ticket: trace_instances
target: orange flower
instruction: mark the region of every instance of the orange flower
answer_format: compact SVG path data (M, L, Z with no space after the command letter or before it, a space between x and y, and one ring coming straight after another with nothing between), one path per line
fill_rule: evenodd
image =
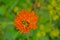
M36 16L33 10L32 12L23 10L21 11L20 11L16 18L15 17L14 23L17 29L22 33L22 32L29 33L29 32L31 29L35 29L36 28L37 18L38 18L37 15Z
M41 5L39 1L37 4L37 8L40 8Z

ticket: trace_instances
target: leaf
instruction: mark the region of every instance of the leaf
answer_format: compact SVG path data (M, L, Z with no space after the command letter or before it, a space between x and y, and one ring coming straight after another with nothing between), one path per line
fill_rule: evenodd
M44 36L46 37L42 37L38 40L49 40L48 36Z
M6 10L7 9L3 6L1 7L0 8L0 15L2 15L3 16Z
M4 30L4 34L2 38L2 40L14 40L18 34L18 31L15 31L14 26L15 25L7 25L7 26Z

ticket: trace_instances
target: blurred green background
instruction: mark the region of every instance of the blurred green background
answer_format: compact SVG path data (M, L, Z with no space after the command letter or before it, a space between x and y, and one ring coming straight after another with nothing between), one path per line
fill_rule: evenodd
M60 40L60 0L0 0L0 40ZM24 34L26 33L20 34L18 30L16 30L16 29L13 22L14 22L15 17L18 13L21 9L22 11L22 9L27 10L31 10L32 12L32 10L36 11L37 15L39 16L38 20L37 25L38 28L36 30L32 30L31 29L30 34ZM37 5L39 2L40 4L39 3L40 6L39 8Z

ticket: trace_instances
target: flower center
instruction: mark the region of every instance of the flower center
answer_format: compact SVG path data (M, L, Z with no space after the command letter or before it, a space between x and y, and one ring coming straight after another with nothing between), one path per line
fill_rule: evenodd
M29 24L27 21L22 21L22 24L26 26L26 27L30 25Z

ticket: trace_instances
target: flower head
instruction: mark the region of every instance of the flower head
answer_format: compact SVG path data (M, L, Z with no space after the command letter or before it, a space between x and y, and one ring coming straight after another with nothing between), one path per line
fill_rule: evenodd
M29 32L31 29L35 29L37 26L36 25L38 16L37 18L37 14L36 16L33 10L32 12L23 10L19 12L19 13L16 17L14 21L14 23L17 29L22 32L29 33Z

